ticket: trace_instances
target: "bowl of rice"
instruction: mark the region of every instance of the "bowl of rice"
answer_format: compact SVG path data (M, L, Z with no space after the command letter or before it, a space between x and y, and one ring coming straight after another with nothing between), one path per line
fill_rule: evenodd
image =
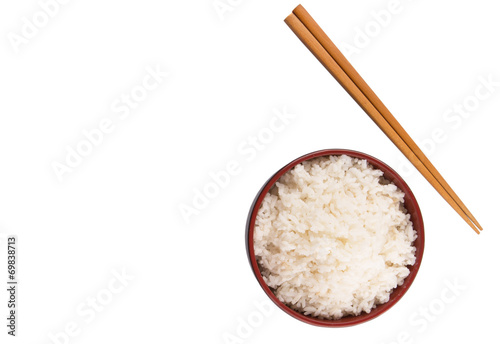
M415 278L421 264L424 247L424 228L422 216L417 201L407 184L394 170L378 159L360 152L340 149L329 149L307 154L289 163L272 176L259 191L252 205L248 216L246 230L246 245L249 261L254 274L264 291L278 307L293 317L309 324L328 327L340 327L356 325L375 318L388 310L403 297Z

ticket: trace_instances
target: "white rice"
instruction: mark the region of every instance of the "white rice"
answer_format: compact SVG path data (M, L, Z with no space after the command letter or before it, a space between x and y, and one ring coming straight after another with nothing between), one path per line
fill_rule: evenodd
M263 278L281 302L302 313L323 319L338 319L348 315L358 315L364 312L368 313L378 304L387 303L392 290L402 283L409 274L407 266L415 263L415 248L412 244L416 237L410 218L403 206L404 193L394 185L383 178L383 172L370 166L367 161L342 155L317 158L303 162L282 176L265 197L257 215L254 236L255 253Z

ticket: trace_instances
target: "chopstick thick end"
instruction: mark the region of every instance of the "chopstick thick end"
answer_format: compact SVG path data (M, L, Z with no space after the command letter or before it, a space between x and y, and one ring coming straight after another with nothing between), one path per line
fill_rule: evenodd
M296 18L294 13L291 13L291 14L287 16L284 20L285 23L289 26L290 26L290 22L293 21L293 18Z
M300 4L296 6L292 12L292 13L297 14L297 12L304 11L306 11L304 7Z

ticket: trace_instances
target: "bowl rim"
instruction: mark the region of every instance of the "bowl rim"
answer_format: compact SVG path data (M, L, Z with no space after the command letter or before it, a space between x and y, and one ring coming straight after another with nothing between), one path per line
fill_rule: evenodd
M346 327L361 324L373 319L384 313L391 308L404 296L416 277L422 261L425 242L424 223L419 205L413 193L407 184L399 174L389 166L380 160L370 155L357 151L345 149L323 149L300 156L287 164L271 176L260 189L253 201L247 219L245 237L247 256L252 270L261 287L270 299L282 310L289 315L301 321L312 325L326 327ZM417 238L413 243L416 248L416 259L415 264L409 267L410 273L405 279L402 285L394 289L388 302L377 306L368 313L364 312L357 316L349 316L336 320L320 319L305 315L294 310L287 306L277 298L265 282L260 272L255 255L253 241L253 237L256 217L261 204L265 196L279 178L295 166L307 160L329 155L345 155L360 159L365 159L372 166L383 171L385 178L390 180L395 184L405 193L405 209L410 205L413 210L410 215L414 228L417 232Z

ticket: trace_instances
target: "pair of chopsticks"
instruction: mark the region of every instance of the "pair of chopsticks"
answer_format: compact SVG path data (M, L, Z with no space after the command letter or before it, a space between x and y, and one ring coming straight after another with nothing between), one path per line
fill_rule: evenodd
M478 222L456 194L420 149L403 128L334 44L304 8L300 5L285 19L286 23L297 36L367 114L408 159L427 180L451 206L470 226L478 235L482 229Z

